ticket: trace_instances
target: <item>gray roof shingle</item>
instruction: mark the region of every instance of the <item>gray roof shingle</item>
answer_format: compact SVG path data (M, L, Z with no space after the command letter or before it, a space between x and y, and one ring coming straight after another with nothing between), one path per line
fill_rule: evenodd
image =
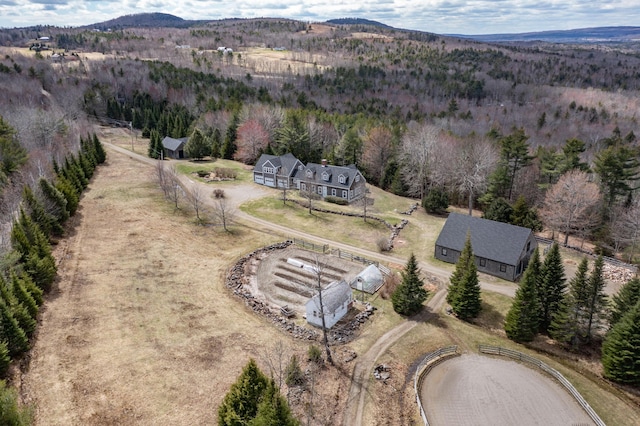
M462 252L468 231L471 235L472 250L475 256L493 260L510 265L517 265L527 242L532 231L528 228L451 212L436 242L436 246L440 246Z

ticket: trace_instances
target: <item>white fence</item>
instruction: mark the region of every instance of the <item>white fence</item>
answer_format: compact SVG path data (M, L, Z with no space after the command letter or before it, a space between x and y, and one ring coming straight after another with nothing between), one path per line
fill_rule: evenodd
M483 353L495 355L505 356L534 365L549 374L561 383L584 409L597 426L605 426L605 424L576 389L561 373L541 361L520 352L500 347L483 345L479 345L479 351Z
M457 352L457 346L447 346L427 354L418 366L414 378L414 389L419 410L425 426L429 426L428 420L422 403L420 399L420 391L424 377L428 374L431 369L442 361L450 357L459 355Z

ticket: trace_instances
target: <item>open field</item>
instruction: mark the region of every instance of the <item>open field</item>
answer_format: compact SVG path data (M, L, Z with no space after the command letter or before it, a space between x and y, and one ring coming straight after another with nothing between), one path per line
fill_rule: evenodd
M234 260L254 248L274 242L274 236L243 229L232 235L196 226L180 212L175 213L160 197L151 180L152 168L110 151L107 164L100 168L86 193L68 236L54 251L59 261L59 279L43 310L37 341L31 353L31 362L20 382L23 400L36 406L36 425L116 425L129 424L178 425L212 424L218 404L249 358L254 357L265 371L263 352L279 340L284 341L290 352L306 350L307 345L293 340L247 309L227 291L223 283L224 272Z

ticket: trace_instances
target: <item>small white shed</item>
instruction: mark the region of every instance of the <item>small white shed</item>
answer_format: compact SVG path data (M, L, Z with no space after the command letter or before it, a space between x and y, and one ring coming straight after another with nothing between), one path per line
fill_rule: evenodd
M325 325L327 329L332 328L347 312L353 300L351 288L345 280L331 282L322 292L323 309L325 320ZM318 327L322 327L322 321L319 296L317 293L305 304L307 322Z
M380 269L373 264L371 264L359 273L351 283L351 287L357 290L366 292L372 294L376 292L384 283L384 279Z

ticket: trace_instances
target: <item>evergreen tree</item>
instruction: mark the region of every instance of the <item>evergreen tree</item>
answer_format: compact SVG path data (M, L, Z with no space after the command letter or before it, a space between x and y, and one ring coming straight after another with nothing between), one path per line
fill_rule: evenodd
M27 162L28 156L27 150L21 146L16 136L16 132L0 115L0 189L6 180L8 175L14 172L24 164Z
M200 159L211 154L211 145L206 139L201 130L196 128L192 133L185 147L185 153L188 157L196 159Z
M604 317L605 310L607 305L607 299L604 292L605 284L603 273L604 258L600 255L596 260L594 264L593 270L587 282L587 303L585 308L586 316L586 326L585 335L587 340L591 340L593 329L598 327Z
M633 308L640 299L640 278L636 277L627 282L620 290L619 292L612 297L613 305L611 309L610 320L610 328L613 328L627 312Z
M483 218L500 222L506 223L510 223L513 212L513 208L503 197L494 198L494 199L483 213Z
M222 142L222 138L220 130L217 128L215 128L212 133L211 138L211 156L214 158L220 158L221 156Z
M540 284L538 290L538 296L541 307L539 322L541 332L548 333L554 315L560 308L566 290L564 268L561 257L558 244L554 242L546 256L540 272Z
M14 317L9 307L4 300L0 300L0 341L6 341L10 356L16 356L28 350L28 338L24 331L20 327L17 321Z
M423 302L427 299L428 293L424 286L424 282L420 277L420 273L414 253L412 253L402 273L402 281L393 293L391 298L394 311L400 314L409 316L418 312L422 307Z
M565 294L558 310L553 317L549 330L550 336L556 340L561 342L570 344L575 348L581 343L583 336L583 326L585 318L585 309L588 298L587 286L588 278L588 262L586 258L583 258L579 265L575 275L571 280L569 284L569 291Z
M220 151L220 157L224 159L233 159L233 154L235 153L236 149L237 130L239 125L239 114L235 113L232 118L231 122L227 128L223 144Z
M11 280L12 286L11 290L17 301L25 307L29 313L30 316L35 320L37 316L38 312L38 303L29 291L25 285L24 281L13 271L11 275Z
M37 286L31 278L26 272L27 271L23 271L20 275L20 280L22 285L25 289L28 292L35 302L37 306L41 306L43 302L43 290Z
M468 232L465 245L456 264L454 272L450 278L449 292L447 296L447 300L456 316L465 321L476 317L480 312L482 307L481 303L480 288L477 270L471 244L471 236Z
M94 133L92 137L92 140L97 164L103 164L106 160L106 153L102 144L96 134Z
M640 385L640 301L635 306L624 315L609 332L602 345L602 362L604 370L604 376L615 381L636 386Z
M529 228L537 232L542 230L542 223L536 210L529 207L523 195L520 195L514 204L511 216L509 222L514 225Z
M29 186L25 186L23 190L23 198L27 205L31 217L40 228L46 237L51 235L60 236L63 234L64 230L61 225L54 216L46 211L44 205L36 197L32 190Z
M467 233L465 244L456 264L455 269L450 278L450 284L448 288L448 292L446 297L447 303L453 306L456 303L459 292L460 292L461 282L466 272L470 267L470 263L474 262L471 244L470 233Z
M8 369L11 363L11 359L7 345L6 341L0 341L0 375L4 376ZM3 418L2 414L0 414L0 424L2 424ZM0 400L2 400L2 391L0 388ZM0 413L4 412L2 408L0 408Z
M8 426L27 426L31 425L33 416L31 410L27 408L21 408L18 403L18 395L16 390L6 386L5 380L0 380L0 424Z
M230 426L245 425L257 415L259 402L267 387L268 383L267 377L262 373L253 359L251 359L229 391L225 396L218 410L218 425L223 426Z
M505 318L505 331L509 339L518 342L529 342L534 338L538 330L540 307L537 288L539 271L538 262L531 261L526 269L519 287L516 291L515 297L512 305ZM534 258L538 258L537 247L533 255Z
M257 413L255 417L247 423L250 426L298 426L300 423L293 416L286 400L280 392L273 379L269 379L267 386L258 405Z
M63 193L59 191L56 187L43 177L41 177L38 182L41 191L45 200L44 204L48 212L54 216L58 224L62 225L68 219L70 214L67 205L68 203Z
M148 151L147 153L149 157L154 159L158 159L160 158L160 154L157 150L157 144L156 139L159 138L159 134L158 134L157 130L153 129L150 132L150 137L148 147Z
M62 175L58 176L58 177L54 186L64 197L66 202L66 206L70 216L73 216L75 213L79 204L79 195L81 192L75 187L71 181Z

